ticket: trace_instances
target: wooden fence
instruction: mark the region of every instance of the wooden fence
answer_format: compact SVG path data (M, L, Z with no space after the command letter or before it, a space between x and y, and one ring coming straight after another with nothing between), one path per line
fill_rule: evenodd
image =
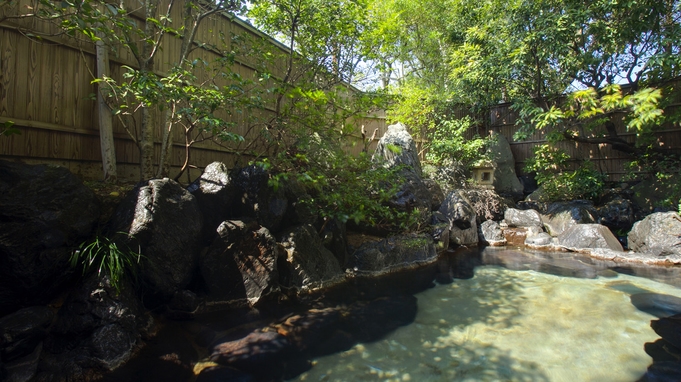
M101 155L96 104L92 96L96 91L92 81L96 72L95 47L92 42L61 35L58 27L32 18L2 20L3 16L24 9L30 0L20 0L12 9L6 8L12 3L3 3L4 9L0 9L0 58L0 126L8 121L13 121L21 134L0 137L0 158L35 163L46 163L64 166L85 179L98 179L102 177ZM283 77L285 62L283 58L288 52L285 46L266 36L244 21L226 14L216 14L203 21L195 39L200 46L189 58L212 62L221 56L211 47L223 43L232 44L229 36L240 36L242 41L264 43L265 49L279 56L271 61L268 68L275 76ZM191 163L197 167L187 175L189 180L199 175L201 168L214 161L223 161L229 166L246 162L253 157L238 151L239 147L226 147L214 139L194 144ZM121 123L114 123L114 136L119 180L139 180L139 149ZM262 108L244 113L223 113L223 117L234 123L234 132L245 137L244 146L260 138L251 121L258 118L265 119L272 115L272 99L266 99ZM365 146L358 131L361 125L371 132L378 127L380 137L386 128L384 114L379 112L374 115L351 118L347 123L357 125L357 132L348 138L348 150L357 153ZM170 34L165 34L163 48L155 59L154 72L161 76L167 75L180 48L181 40ZM244 47L229 69L243 78L253 78L260 63L255 55L250 56L247 52L253 45ZM137 67L136 61L128 49L117 49L110 52L110 77L119 80L123 77L124 66ZM172 139L171 174L176 173L184 160L184 133L176 128ZM154 134L156 163L160 157L162 129L160 123ZM182 20L181 6L176 5L172 20ZM139 24L144 18L133 10L130 16ZM197 74L200 81L207 79L209 74L205 71ZM135 4L131 1L127 1L130 11ZM357 91L348 85L348 91ZM218 36L228 36L221 41Z

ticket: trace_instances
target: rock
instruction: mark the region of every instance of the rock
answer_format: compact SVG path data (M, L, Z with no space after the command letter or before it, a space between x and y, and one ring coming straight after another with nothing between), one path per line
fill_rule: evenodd
M526 237L524 244L529 247L542 247L551 245L553 240L552 236L545 232L541 232L534 235Z
M646 253L650 253L656 256L681 255L681 218L677 212L666 212L664 213L653 213L641 221L635 223L628 235L628 244L630 249L637 252Z
M302 225L281 233L279 242L286 253L281 254L284 258L279 265L280 283L286 287L295 287L305 290L312 290L323 287L328 287L343 280L343 274L336 258L329 250L324 247L316 231L311 225Z
M0 357L5 363L28 355L32 353L37 345L47 336L47 328L51 325L54 315L51 309L45 306L37 306L22 309L4 317L0 318Z
M597 223L607 226L612 230L629 231L635 222L635 212L633 203L626 199L618 198L608 202L597 209L599 218Z
M518 177L518 178L520 182L523 187L523 194L526 195L532 194L534 192L538 189L538 185L534 176L530 175L522 175Z
M431 234L437 250L439 252L445 251L449 246L450 241L449 239L449 235L451 227L451 223L445 215L438 211L432 213L431 221L430 223L432 227Z
M107 277L99 278L96 274L92 274L68 296L58 312L56 321L44 343L43 355L38 380L51 380L57 377L67 380L80 380L90 373L95 373L101 370L113 370L129 360L144 336L148 336L154 324L151 316L146 313L128 281L123 279L118 290L111 285Z
M7 376L1 380L7 382L28 382L32 380L36 374L38 368L43 346L42 343L38 343L31 353L7 363L5 367Z
M543 224L547 231L552 236L558 236L568 228L576 224L590 224L595 223L598 218L597 212L590 201L585 201L579 200L568 202L556 202L549 205L546 213L542 217Z
M481 242L487 245L494 246L501 246L506 245L507 242L499 223L492 220L487 220L480 225L480 229L479 236Z
M286 180L280 187L283 187L285 196L288 201L288 206L282 224L282 229L286 229L297 225L306 224L310 224L314 225L317 221L319 216L319 211L314 203L314 199L308 194L304 187L296 178Z
M124 232L127 236L129 248L139 248L143 257L143 265L141 275L148 284L150 292L157 294L163 299L169 300L179 290L185 289L191 280L198 265L198 255L203 219L196 199L186 190L173 180L166 178L152 180L140 184L128 194L117 210L112 224L114 232Z
M681 315L681 298L669 295L653 293L637 293L630 296L632 304L638 309L642 311L653 315L659 318L670 317L670 316Z
M217 228L218 236L214 242L200 258L200 268L203 279L210 298L216 300L246 300L251 304L255 304L263 297L278 290L278 279L277 260L281 253L276 241L266 228L258 226L254 221L246 222L233 220L224 222Z
M477 223L480 224L487 220L501 221L504 217L505 210L514 206L512 200L502 197L492 190L476 189L465 189L461 191L467 197L474 209L477 216Z
M527 238L533 237L544 231L539 227L504 227L503 221L501 225L504 237L507 242L507 245L518 246L522 246L526 244Z
M510 227L543 227L543 225L540 214L534 210L520 210L512 208L507 208L504 214L504 220L506 224Z
M69 260L74 248L91 236L100 215L100 205L94 193L82 184L80 180L66 169L57 166L37 165L0 161L0 316L10 313L21 307L45 303L61 291L63 286L72 276Z
M607 227L597 224L579 224L570 227L557 237L558 244L569 249L582 249L605 248L617 251L623 251L622 246L617 239Z
M234 218L236 214L235 207L235 201L239 196L239 190L231 179L226 165L221 162L213 162L206 167L200 177L187 187L187 190L195 197L202 215L203 219L202 242L210 244L216 235L216 230L222 222L230 218Z
M235 184L238 188L240 197L236 199L235 210L235 216L253 218L257 220L258 224L266 228L271 232L279 232L282 228L282 222L286 214L289 201L286 197L285 187L272 187L267 183L270 179L270 174L260 166L256 165L251 165L236 171L233 180Z
M349 260L349 257L346 244L347 242L347 235L346 224L336 219L331 218L327 218L322 222L320 222L318 232L321 232L320 237L325 248L332 252L338 261L338 263L343 270Z
M550 202L550 198L546 193L544 189L540 186L534 191L532 193L525 197L525 201L527 202L538 203L546 203Z
M597 277L598 269L594 267L576 260L570 259L552 259L540 263L537 270L541 272L558 276L593 279Z
M399 212L411 212L418 209L421 223L426 223L430 217L432 203L432 196L427 186L416 173L410 170L402 170L399 175L400 189L395 196L386 203Z
M457 245L477 245L478 241L477 218L475 211L462 190L456 190L451 192L446 196L445 200L441 206L439 211L443 214L451 221L450 236L450 242Z
M508 141L504 135L498 133L494 133L493 137L493 143L489 146L488 151L495 168L494 177L494 190L500 194L507 194L517 200L523 198L523 187L518 178L515 171L515 161Z
M233 367L239 370L258 376L269 375L284 362L296 355L295 348L285 336L267 327L265 331L257 330L238 340L219 344L212 349L210 360L219 364ZM267 368L262 366L267 364Z
M431 236L424 234L412 234L408 235L394 236L375 242L368 242L361 245L353 254L349 265L355 272L366 273L377 275L394 272L401 270L408 269L435 262L437 259L437 254Z
M178 320L188 320L194 318L194 314L198 311L202 304L201 300L193 291L186 290L176 292L167 306L165 316L171 319Z
M327 338L331 337L338 327L342 318L341 310L337 308L327 308L323 309L311 309L301 314L297 314L287 318L282 322L273 325L278 333L284 335L289 342L293 345L298 352L308 351L312 351Z
M389 126L386 132L381 138L378 143L374 154L372 160L385 163L387 167L392 168L400 165L404 165L418 176L422 176L422 170L415 143L404 124L399 123Z
M435 180L431 179L423 179L424 186L429 190L431 197L431 211L437 211L440 207L444 200L445 195L441 187Z

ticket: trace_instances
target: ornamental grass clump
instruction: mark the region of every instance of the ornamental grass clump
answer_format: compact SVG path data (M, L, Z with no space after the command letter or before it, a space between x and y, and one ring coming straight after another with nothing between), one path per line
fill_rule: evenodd
M133 251L126 247L124 248L120 246L114 241L109 238L102 236L97 236L92 242L83 242L70 258L70 263L72 267L82 267L83 275L96 268L99 278L103 274L109 277L111 285L120 293L121 283L126 273L131 277L134 282L137 278L137 271L141 265L140 260L143 256L138 252Z

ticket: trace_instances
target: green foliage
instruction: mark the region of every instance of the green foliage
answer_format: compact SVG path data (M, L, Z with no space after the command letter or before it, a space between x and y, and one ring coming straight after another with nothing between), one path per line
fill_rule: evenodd
M298 153L292 158L280 158L276 165L269 160L263 160L257 163L272 173L269 185L276 189L286 182L291 181L300 182L312 197L304 203L310 203L323 219L336 219L343 222L351 221L357 224L363 224L395 231L413 231L419 228L419 211L400 212L389 206L389 201L394 199L404 181L401 177L401 168L388 169L371 161L370 157L364 153L358 156L353 156L340 152L332 152L325 149L319 149L306 154Z
M0 127L0 136L8 136L16 134L21 134L21 131L17 128L15 127L15 123L12 121L7 121L1 126Z
M127 248L123 248L113 240L106 237L97 236L92 242L83 242L75 252L70 256L70 263L73 268L81 267L84 274L96 268L98 276L105 275L109 277L111 284L120 293L121 283L126 274L136 280L137 273L140 266L140 260L142 255Z
M605 184L605 176L596 170L592 162L584 161L577 170L571 171L567 170L570 157L565 152L550 145L546 144L534 147L534 156L526 161L525 171L535 173L538 185L542 187L545 194L551 200L595 199L599 196Z
M426 154L426 159L430 162L436 165L441 165L447 162L455 159L468 167L476 162L486 159L486 149L490 143L490 138L482 138L476 134L471 140L466 138L465 133L472 127L473 121L471 117L467 116L462 119L449 119L445 116L439 116L434 128L429 133L429 142L427 146L428 150Z

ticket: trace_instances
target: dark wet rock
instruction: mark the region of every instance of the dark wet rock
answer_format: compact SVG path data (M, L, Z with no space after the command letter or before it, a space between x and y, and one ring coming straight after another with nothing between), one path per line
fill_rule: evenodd
M56 376L76 379L80 378L89 370L113 370L128 360L143 337L149 334L154 322L144 310L129 284L124 279L119 291L110 285L108 278L102 278L92 275L85 280L83 284L70 294L58 312L56 321L45 343L41 371L43 380Z
M431 196L431 211L437 211L440 207L444 200L445 195L441 187L435 180L431 179L423 179L424 184L429 191Z
M616 251L623 251L623 248L617 239L607 227L597 224L579 224L570 227L557 237L558 245L570 249L583 249L604 248Z
M549 197L546 193L543 187L539 186L537 189L530 194L525 197L524 201L529 203L546 204L551 201ZM537 209L540 210L542 209Z
M599 218L598 223L606 226L614 230L621 230L626 231L630 230L635 221L635 211L633 203L627 199L618 198L609 201L597 209Z
M538 185L534 176L528 175L522 175L518 177L518 178L520 182L523 187L523 193L524 195L528 195L532 193L538 189Z
M456 190L449 193L446 197L439 210L443 214L451 221L450 236L450 242L457 245L477 245L478 241L477 218L475 211L470 202L463 191Z
M24 307L44 303L61 291L62 286L72 277L69 259L73 249L90 236L99 218L100 205L94 193L82 184L80 180L65 168L45 165L28 165L20 163L0 161L0 316Z
M504 217L505 209L514 207L514 203L511 199L503 197L498 194L493 190L475 189L465 189L461 191L467 197L474 209L477 216L477 223L480 224L487 220L501 221Z
M157 294L163 299L169 300L178 290L182 290L190 283L198 264L199 245L203 220L197 201L190 193L173 180L165 178L152 180L140 184L128 194L117 210L113 224L113 232L124 232L127 236L127 241L129 248L139 249L143 256L141 276L146 281L151 292Z
M38 343L30 353L20 358L18 358L6 363L5 368L6 377L1 380L9 382L27 382L33 380L36 374L38 368L43 346L42 343Z
M219 364L233 367L239 370L259 376L271 374L275 368L280 367L282 363L296 356L296 350L293 344L283 335L279 333L272 328L266 328L263 330L257 330L236 341L221 343L213 347L210 360Z
M665 361L661 362L654 362L648 369L644 376L639 379L638 382L676 382L681 381L681 363L677 361Z
M204 369L201 372L196 378L196 382L256 382L255 378L251 375L235 369L233 368L221 366L217 366Z
M487 149L495 168L494 177L494 188L497 193L502 194L506 194L519 201L523 196L523 187L518 178L515 171L515 161L508 141L504 135L497 133L492 136L493 142Z
M413 234L390 237L376 242L368 242L361 245L353 254L349 266L356 272L362 273L366 272L377 275L416 267L424 264L433 263L437 260L437 253L432 239L429 235L421 234Z
M284 251L281 257L278 266L281 284L286 287L294 287L306 290L310 290L330 286L342 281L343 275L340 265L334 254L324 247L319 236L312 225L302 225L283 232L280 236L279 241Z
M285 196L289 203L284 217L282 223L282 230L297 225L306 224L310 224L314 225L318 219L319 212L312 197L308 194L303 185L296 179L287 179L282 185Z
M344 269L349 260L349 256L346 245L347 241L347 233L346 224L336 219L327 218L319 224L320 236L324 247L333 253L342 269Z
M202 242L209 244L214 239L217 229L222 222L230 218L235 218L234 204L237 198L241 196L238 189L230 177L229 170L225 164L221 162L213 162L206 167L200 177L186 188L195 197L203 217Z
M301 314L297 314L287 318L282 322L275 324L274 327L278 333L284 335L297 351L308 351L314 349L327 338L331 337L339 326L342 318L342 311L337 308L326 308L324 309L312 309Z
M400 188L396 195L387 202L387 205L399 212L411 212L418 209L421 223L426 223L430 216L432 201L432 196L428 188L419 175L410 169L406 169L399 173Z
M540 232L535 235L527 236L524 243L526 246L533 247L541 247L548 246L552 244L553 240L552 236L545 232Z
M653 213L641 221L635 223L628 235L628 240L629 248L637 252L646 253L650 253L656 256L681 255L681 218L676 212Z
M168 304L166 312L164 313L166 317L176 320L185 320L192 319L195 313L197 313L203 301L193 292L189 290L177 291Z
M258 226L255 221L245 221L232 220L223 222L217 229L218 236L213 243L200 258L200 270L210 299L227 301L232 300L247 300L250 304L255 304L263 297L278 290L278 277L277 260L280 254L280 250L274 238L266 228Z
M45 306L36 306L22 309L4 317L0 318L0 359L6 362L31 354L35 348L47 335L47 329L51 324L54 317L53 311L49 308Z
M548 208L549 203L548 202L544 202L530 201L525 200L523 201L519 201L517 202L515 207L520 210L535 210L539 212L541 214L546 212Z
M506 224L510 227L543 227L543 225L540 214L535 210L521 210L513 208L507 208L504 214L504 220Z
M501 246L506 245L507 242L499 223L491 220L487 220L480 225L480 229L479 236L481 242L487 245L494 246Z
M421 165L415 143L404 124L399 123L388 126L387 131L379 141L372 159L376 161L384 163L389 167L395 167L401 165L411 169L414 173L420 177L422 173Z
M669 295L653 293L638 293L631 296L631 302L637 309L653 315L660 318L681 314L681 298Z
M430 223L432 227L431 234L437 250L439 252L446 250L449 246L450 241L449 236L451 227L451 223L444 214L438 211L433 212Z
M659 318L660 319L651 321L651 326L656 333L666 341L672 345L677 349L681 349L681 314L677 314L672 316Z
M235 216L253 218L262 226L266 228L271 232L278 232L282 227L282 222L286 214L287 208L289 204L284 187L271 187L268 183L271 175L259 165L252 165L241 169L236 170L232 178L239 191L239 196L236 201L235 208Z
M556 202L549 205L546 213L542 217L543 224L549 234L554 237L559 235L572 226L578 224L589 224L596 223L598 217L597 212L592 203L589 201L578 200L569 202Z

